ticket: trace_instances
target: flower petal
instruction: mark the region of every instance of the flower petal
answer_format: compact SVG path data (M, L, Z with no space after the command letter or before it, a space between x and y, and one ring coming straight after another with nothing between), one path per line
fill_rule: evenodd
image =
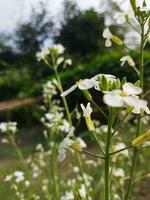
M115 90L110 92L105 94L103 98L104 103L112 107L122 107L124 104L123 98L119 95L119 92L122 92L119 90Z
M138 95L142 93L142 89L140 87L136 86L133 84L129 82L126 82L123 86L123 91L128 95Z
M112 36L111 32L110 32L109 28L105 28L107 29L104 29L103 33L103 37L107 39L109 38L109 40Z
M74 85L67 90L62 93L61 92L61 97L62 97L66 96L77 88L77 84Z
M106 39L105 44L106 47L110 47L112 44L111 40L110 39Z
M86 90L91 88L95 86L93 85L97 82L95 80L89 79L85 79L81 81L80 80L78 84L77 84L79 89L82 90Z

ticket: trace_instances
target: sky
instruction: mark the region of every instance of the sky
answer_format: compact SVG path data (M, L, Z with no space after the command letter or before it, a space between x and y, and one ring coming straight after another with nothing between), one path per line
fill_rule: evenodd
M56 16L58 12L59 13L60 13L62 9L62 4L63 0L4 0L0 0L0 31L4 31L9 32L13 31L13 30L17 24L25 21L29 18L31 11L32 7L39 9L39 3L41 2L46 3L47 6L45 6L49 9L51 16ZM100 1L102 0L75 0L78 4L80 8L84 10L85 9L92 7L99 11L100 7Z

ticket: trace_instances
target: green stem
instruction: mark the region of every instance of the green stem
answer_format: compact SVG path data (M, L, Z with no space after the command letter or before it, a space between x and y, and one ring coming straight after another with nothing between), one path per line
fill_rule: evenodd
M93 133L94 137L97 142L99 146L101 151L102 151L102 152L105 157L105 153L103 149L97 136L95 132L96 131L91 132Z
M89 200L88 191L88 190L85 178L83 172L83 168L81 160L78 153L75 154L79 165L81 176L82 176L86 191L86 194L87 200ZM67 101L65 97L62 97L63 102L66 112L68 120L70 124L71 125L72 125L72 121L71 117L70 112ZM54 68L56 78L58 82L60 91L62 94L63 90L63 89L60 77L57 70L57 67Z
M13 135L9 134L9 136L11 143L15 150L19 158L27 173L29 174L29 170L26 163L21 151L20 150L17 145L16 143Z
M60 196L59 198L59 189L58 180L57 171L58 173L56 158L57 157L56 154L56 144L53 148L53 152L52 163L53 178L55 190L55 195L57 196L55 196L57 200L59 200Z
M132 145L130 145L126 147L121 149L114 152L111 152L110 155L113 155L123 151L132 147Z
M63 102L66 112L68 120L70 124L71 126L72 124L72 122L69 108L65 97L62 97ZM55 70L55 75L59 85L59 89L62 94L63 90L63 89L59 74L58 73L57 68L55 68L54 72Z
M108 118L108 117L105 113L100 107L97 103L96 104L94 100L91 101L91 102L102 114L107 120Z
M124 44L124 47L127 49L133 54L137 56L137 53L133 50L128 47Z
M112 112L111 107L109 111L108 127L107 137L106 141L105 156L105 200L110 200L110 176L109 172L110 166L110 144L111 138L112 132L111 134L112 126Z
M143 100L143 96L144 82L144 50L143 52L144 48L144 24L143 19L141 23L140 21L141 29L141 42L140 53L139 64L140 78L139 76L140 80L140 85L142 89L141 99L142 98ZM125 197L125 200L128 200L131 192L133 179L134 177L134 173L136 165L135 166L136 162L136 159L138 151L139 150L135 147L134 146L133 153L132 162L130 174L130 178L127 190ZM139 135L140 131L140 124L142 115L141 114L138 118L137 128L136 133L136 138Z
M81 175L83 179L83 182L85 186L86 194L86 199L89 200L89 194L86 182L84 174L83 167L81 161L81 160L78 153L77 152L77 157L79 165Z
M102 156L97 154L94 154L85 150L82 150L83 153L87 154L96 158L104 159L106 158Z
M120 122L120 124L119 122L112 134L112 137L122 125L126 119L128 115L127 113Z

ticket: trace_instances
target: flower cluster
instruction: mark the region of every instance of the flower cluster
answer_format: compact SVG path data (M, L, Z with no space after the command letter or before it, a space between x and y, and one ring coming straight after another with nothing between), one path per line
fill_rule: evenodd
M86 145L84 141L80 138L76 138L76 140L71 139L71 136L69 135L59 144L58 153L58 161L63 161L66 157L66 150L69 149L77 151L80 151L78 152L82 151L82 148L86 148Z
M3 133L8 133L15 134L17 131L17 123L15 122L1 122L0 125L0 131Z
M147 101L143 100L138 97L138 95L142 93L142 89L139 87L134 85L134 84L127 82L122 86L122 90L113 90L109 92L106 93L103 98L105 104L106 104L112 107L120 107L129 106L133 108L132 112L136 114L140 114L143 110L144 111L148 114L150 114L150 111L148 107L147 106Z

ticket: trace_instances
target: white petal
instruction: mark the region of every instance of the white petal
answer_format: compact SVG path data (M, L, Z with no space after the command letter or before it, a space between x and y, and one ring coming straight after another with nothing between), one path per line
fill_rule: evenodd
M85 79L81 81L78 82L80 83L77 83L79 89L82 90L86 90L91 88L94 87L95 82L96 84L95 80L89 79Z
M133 108L132 112L135 114L140 114L143 109L147 114L150 114L150 111L148 107L147 106L147 101L137 98L139 97L133 96L131 97L124 97L124 101L126 105L132 106Z
M111 92L105 94L103 98L104 103L112 107L122 107L124 104L123 98L118 94L119 90L115 90Z
M64 58L63 57L59 57L57 60L57 65L60 65L64 60Z
M89 101L86 107L82 104L80 104L81 107L83 111L83 116L86 117L90 116L92 112L92 109Z
M107 29L104 29L103 33L103 37L107 39L108 37L110 39L112 36L111 32L110 32L109 28L105 28Z
M145 105L144 111L148 114L150 114L150 110L147 105L146 107Z
M67 90L62 93L61 92L61 97L66 96L77 88L77 84L74 85Z
M128 95L138 95L142 93L142 89L139 87L138 87L131 83L127 82L123 85L123 91Z
M128 97L123 97L123 99L126 105L134 107L140 107L136 105L138 104L138 98L134 96L126 96Z
M106 47L110 47L112 44L111 40L110 39L106 39L105 44Z

